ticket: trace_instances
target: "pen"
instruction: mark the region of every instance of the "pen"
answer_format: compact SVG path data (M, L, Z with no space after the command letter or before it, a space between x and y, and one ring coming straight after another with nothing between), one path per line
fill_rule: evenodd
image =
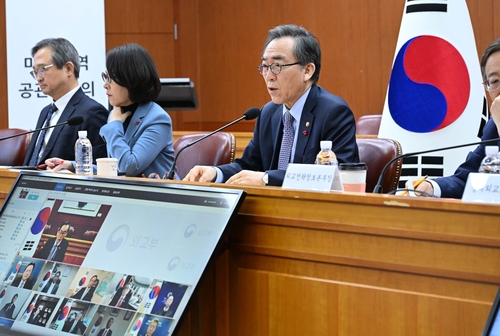
M39 165L36 167L39 169L46 169L47 167L48 166L44 163ZM63 163L64 161L65 160L62 160L54 162L56 166L57 166Z
M413 189L416 189L422 182L426 180L428 176L426 174L426 176L421 178L413 185ZM401 195L401 196L405 196L408 192L406 189Z

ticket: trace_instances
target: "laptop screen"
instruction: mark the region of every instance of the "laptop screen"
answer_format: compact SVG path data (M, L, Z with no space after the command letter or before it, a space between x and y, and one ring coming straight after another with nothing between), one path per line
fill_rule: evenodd
M148 182L81 177L59 174L41 174L34 172L22 172L8 195L0 214L0 277L3 281L0 291L0 329L29 334L44 335L61 335L68 333L83 335L172 335L203 273L217 248L231 218L235 215L245 196L245 191Z
M499 312L500 306L500 289L499 287L494 301L484 328L483 332L480 336L500 336L500 316Z

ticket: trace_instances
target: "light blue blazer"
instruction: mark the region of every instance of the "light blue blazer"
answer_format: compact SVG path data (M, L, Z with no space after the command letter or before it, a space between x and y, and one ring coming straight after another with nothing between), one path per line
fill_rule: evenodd
M118 158L118 171L132 177L145 175L146 177L152 173L158 173L161 177L172 168L174 157L172 127L171 119L167 112L153 101L139 106L131 117L130 123L125 133L122 122L118 121L109 122L100 128L100 134L106 143L108 157Z

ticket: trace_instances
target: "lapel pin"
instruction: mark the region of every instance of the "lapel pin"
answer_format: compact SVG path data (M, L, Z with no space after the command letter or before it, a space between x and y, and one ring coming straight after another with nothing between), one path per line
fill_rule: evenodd
M308 133L307 130L304 130L303 133L304 136L307 136Z
M141 121L137 120L135 122L136 125L139 125L139 122Z
M310 125L310 123L308 120L305 125L307 127L311 126Z

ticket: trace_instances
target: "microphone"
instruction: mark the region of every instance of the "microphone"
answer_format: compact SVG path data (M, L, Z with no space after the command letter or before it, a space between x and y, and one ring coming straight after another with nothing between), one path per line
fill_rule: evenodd
M260 115L260 108L252 107L245 112L242 117L239 118L226 125L221 127L218 129L203 136L198 139L191 142L179 150L174 158L173 164L166 178L168 180L173 180L175 172L176 162L179 156L182 151L203 140L224 129L230 126L243 120L252 120L256 118Z
M474 145L487 144L496 142L500 142L500 138L496 138L487 140L458 145L440 148L420 151L402 154L397 156L392 159L386 164L382 170L376 185L374 188L373 193L382 193L382 186L385 173L391 164L398 160L402 158L423 154L459 148L466 147Z
M48 126L37 129L24 132L15 134L8 136L0 138L0 142L1 141L16 137L23 135L29 134L40 131L60 126L68 125L71 126L76 126L81 124L84 122L84 118L81 116L75 116L62 123L57 124L50 126Z

